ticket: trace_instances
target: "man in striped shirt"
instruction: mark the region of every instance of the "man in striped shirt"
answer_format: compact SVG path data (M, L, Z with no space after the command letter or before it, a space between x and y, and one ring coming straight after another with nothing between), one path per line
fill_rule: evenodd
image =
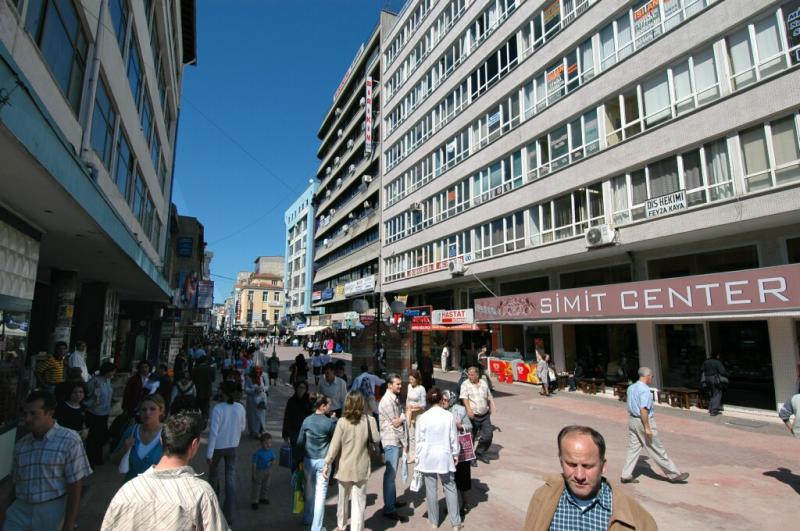
M60 341L55 344L55 350L53 354L45 360L39 363L36 368L36 373L40 384L47 390L52 393L57 384L64 382L64 358L67 353L68 347L67 343Z
M107 510L101 527L101 531L191 531L195 530L212 531L228 531L229 527L222 512L216 495L208 482L199 477L189 463L198 452L204 421L199 412L184 411L169 417L164 423L162 431L163 455L159 463L123 485L113 498Z
M80 436L72 430L59 426L54 419L56 401L53 395L44 391L34 391L28 397L24 406L24 422L30 432L16 443L14 455L14 483L3 527L6 531L73 530L80 505L82 480L92 473Z

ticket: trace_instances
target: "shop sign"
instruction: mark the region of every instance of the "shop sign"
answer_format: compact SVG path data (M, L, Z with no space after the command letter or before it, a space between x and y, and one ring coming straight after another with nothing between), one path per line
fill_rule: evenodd
M375 275L370 275L354 281L346 283L344 286L344 295L348 297L368 292L374 291L375 285Z
M662 0L650 0L634 11L633 15L634 23L634 31L637 38L637 45L641 45L653 39L656 35L657 28L655 26L660 23L660 15L659 4ZM665 2L665 10L669 8L670 0Z
M662 216L678 211L687 209L687 204L685 190L680 191L663 195L646 201L646 218L652 218Z
M794 1L783 4L782 9L785 19L785 23L787 38L790 51L790 59L793 64L800 64L800 0L794 0Z
M214 282L207 280L200 280L198 286L197 307L201 309L209 309L213 307L213 298Z
M327 288L322 291L321 298L323 300L329 300L333 298L334 294L333 290L331 288Z
M339 284L335 286L335 297L338 298L343 298L345 295L345 285L343 284Z
M474 323L474 314L473 309L462 309L458 310L434 310L432 314L432 324L437 325L451 325L470 324Z
M327 327L331 325L332 321L332 315L328 314L326 315L320 315L319 318L319 326L325 326Z
M800 310L800 264L787 265L731 272L563 290L558 290L475 300L475 315L478 322L506 322L539 320L623 318L681 316Z
M365 48L364 43L362 43L341 81L335 92L333 99L335 101L345 86L358 60L363 53Z
M411 326L412 331L428 331L432 329L432 324L430 315L418 315L412 317Z
M361 314L359 318L361 323L365 326L368 326L372 324L375 320L375 316L371 314Z
M295 325L295 329L299 330L306 327L307 325L304 323L298 323Z
M318 290L319 291L313 291L312 294L312 301L318 301L322 299L322 292Z
M422 266L410 269L405 275L407 277L412 277L421 275L446 269L451 261L457 261L466 264L473 262L474 258L472 253L466 253L460 257L450 258Z
M373 120L372 116L373 92L373 81L371 77L367 77L366 81L365 96L365 154L369 155L373 152L372 140Z
M433 311L432 306L428 305L424 305L426 306L410 307L405 308L404 313L404 317L408 318L412 318L416 316L430 316Z

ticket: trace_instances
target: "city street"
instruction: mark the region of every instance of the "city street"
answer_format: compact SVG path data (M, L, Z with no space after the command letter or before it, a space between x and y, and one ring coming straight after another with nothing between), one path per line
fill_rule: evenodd
M662 530L722 530L791 529L796 525L797 510L775 510L796 507L800 490L800 454L788 450L798 444L779 423L723 417L712 418L704 414L657 407L656 416L664 445L677 467L692 474L687 485L670 484L642 458L636 471L641 483L624 487L652 513ZM498 412L493 420L500 430L495 432L492 463L473 468L472 502L478 504L465 518L465 529L517 530L522 527L528 502L545 475L559 472L555 440L558 432L565 424L589 424L606 437L608 466L606 477L615 480L619 477L627 442L625 404L612 399L562 392L550 399L539 396L537 387L520 384L495 384ZM238 455L237 511L234 530L255 530L269 526L276 529L303 529L299 516L291 514L291 490L288 470L277 468L273 475L270 504L253 511L249 501L250 456L257 446L254 440L243 438ZM426 529L424 494L407 492L400 497L411 504L400 511L410 517L409 524L398 524L382 518L381 469L375 469L369 482L366 528L375 530L395 528ZM97 530L108 502L121 482L115 467L108 465L96 471L82 505L79 528ZM279 447L283 408L291 390L285 383L270 392L269 420L277 451ZM325 524L327 529L335 528L336 486L329 487ZM286 369L299 348L278 347L282 363L281 379L286 382ZM458 373L436 373L438 385L453 386ZM198 472L206 472L203 449L194 466Z

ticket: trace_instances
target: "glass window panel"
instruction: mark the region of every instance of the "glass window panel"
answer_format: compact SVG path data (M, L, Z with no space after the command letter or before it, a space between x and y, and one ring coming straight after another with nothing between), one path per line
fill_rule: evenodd
M776 184L782 184L800 179L800 153L795 126L795 117L791 116L775 122L771 123L772 139L776 167L775 174Z
M745 27L740 30L729 37L728 42L729 53L734 82L736 88L740 88L756 80L755 73L752 69L753 63L753 59L748 29L749 28Z
M638 170L631 173L632 204L636 205L644 203L648 199L645 174L644 170Z
M777 18L773 13L770 16L755 23L756 43L762 75L768 75L779 71L785 68L785 57L782 53L783 48L777 23Z
M768 170L768 161L767 150L763 125L741 133L741 140L745 164L745 170L747 174L752 174Z
M701 105L719 97L719 92L713 48L708 49L693 56L695 87L697 95L698 101Z
M699 150L693 150L682 155L684 173L684 178L685 186L687 190L696 188L702 186L703 182L701 168L701 160Z
M680 188L677 169L677 160L675 156L655 163L648 166L650 181L650 197L658 197L670 193L678 191Z
M647 126L652 126L671 118L670 102L668 81L666 73L645 81L642 86L644 102L645 122Z

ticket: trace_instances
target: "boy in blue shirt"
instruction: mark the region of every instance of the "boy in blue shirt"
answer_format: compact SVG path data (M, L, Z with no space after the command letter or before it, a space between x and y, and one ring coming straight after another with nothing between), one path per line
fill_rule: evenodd
M252 477L251 500L251 506L253 510L257 510L260 504L269 504L268 496L268 492L271 479L272 465L275 459L275 455L272 449L272 438L271 434L265 432L260 436L261 447L252 455Z

